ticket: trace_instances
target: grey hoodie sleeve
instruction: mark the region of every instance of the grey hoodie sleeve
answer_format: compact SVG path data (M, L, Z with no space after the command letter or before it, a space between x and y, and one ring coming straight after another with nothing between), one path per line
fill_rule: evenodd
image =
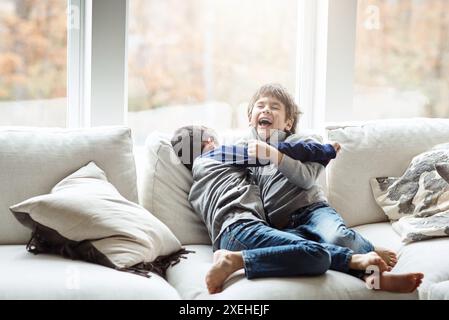
M324 169L323 165L315 162L311 162L303 163L301 161L292 159L290 156L284 155L282 160L278 167L279 171L292 183L303 189L309 189L316 184L316 181L321 173Z
M325 167L321 164L314 162L306 162L304 163L298 160L294 160L294 159L286 155L284 155L282 160L278 166L279 171L292 183L299 187L307 190L317 183L316 182L319 176L323 171ZM291 142L296 142L300 140L306 142L313 142L322 143L321 137L315 136L306 138L297 136L290 136L287 140Z

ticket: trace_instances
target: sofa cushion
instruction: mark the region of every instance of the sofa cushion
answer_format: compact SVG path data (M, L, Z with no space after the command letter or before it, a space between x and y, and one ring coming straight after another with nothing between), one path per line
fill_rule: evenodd
M149 279L125 272L121 272L95 264L79 261L68 260L58 256L45 254L35 255L28 253L23 245L0 245L0 300L9 299L49 299L53 300L76 299L88 300L93 299L170 299L177 300L181 298L176 290L157 274L153 274Z
M428 299L433 286L443 281L449 281L449 255L446 253L449 252L449 238L441 238L428 240L406 244L402 243L400 238L389 223L376 223L355 227L354 229L371 241L374 245L392 249L396 251L398 255L398 262L392 271L396 273L423 272L424 276L423 282L418 289L420 299Z
M160 265L158 257L171 255L182 249L180 243L168 228L144 208L122 197L113 185L107 181L106 175L94 162L90 162L58 183L49 194L33 197L9 208L21 223L33 230L32 238L26 248L33 253L55 253L74 259L79 259L104 265L116 269L134 271L145 275L150 271L156 270L163 276L168 263Z
M433 285L429 288L428 299L431 300L449 300L449 281L445 281Z
M399 250L398 263L394 269L395 272L420 272L424 273L424 279L419 289L420 299L429 299L429 292L434 284L449 280L449 255L447 254L449 251L449 238L436 238L428 240L410 243L405 245Z
M90 161L95 161L106 173L110 181L125 198L131 201L138 202L137 193L135 167L132 150L132 142L130 129L125 127L104 127L88 129L61 129L4 127L0 129L0 244L25 244L30 238L30 230L21 225L9 212L9 206L35 196L48 193L55 184L65 177Z
M372 242L374 246L387 248L393 250L397 252L403 247L404 243L402 243L400 238L394 230L389 222L381 222L383 223L378 223L362 225L352 228L356 231Z
M183 244L210 244L210 239L206 228L203 222L194 211L188 200L188 196L193 180L191 172L182 164L176 155L171 145L169 135L157 132L154 132L147 137L145 148L144 165L141 188L139 191L141 204L144 207L169 227L169 228Z
M328 127L328 139L341 143L342 151L329 165L327 171L327 180L329 201L343 217L348 225L352 226L387 221L387 218L382 210L375 202L369 182L371 178L380 177L396 177L401 176L414 156L425 151L437 144L449 142L449 119L434 119L418 118L416 119L390 120L373 121L362 124L343 124Z
M207 290L205 283L205 276L212 264L212 247L205 245L191 245L186 248L195 251L188 259L181 262L168 270L167 279L170 284L177 289L183 299L260 300L260 299L271 300L320 299L417 299L417 293L399 294L377 291L367 289L363 281L350 275L330 270L324 276L314 277L261 278L250 280L246 279L242 270L236 272L225 282L224 289L221 293L210 295Z

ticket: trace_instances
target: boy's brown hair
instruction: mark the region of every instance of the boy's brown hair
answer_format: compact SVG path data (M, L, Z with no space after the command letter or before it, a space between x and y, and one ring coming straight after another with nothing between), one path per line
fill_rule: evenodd
M190 170L192 170L193 163L194 159L201 155L205 145L209 138L210 138L216 142L218 138L214 130L210 128L204 126L194 125L190 125L179 128L175 131L173 136L171 139L171 144L173 147L176 154L184 165Z
M292 127L288 133L293 135L296 131L296 128L299 116L302 112L300 111L298 106L295 102L293 98L283 86L279 84L276 83L266 84L259 88L253 96L248 106L247 113L248 111L248 117L250 120L254 105L260 97L273 97L280 101L280 102L284 104L286 111L286 119L290 119L293 120Z

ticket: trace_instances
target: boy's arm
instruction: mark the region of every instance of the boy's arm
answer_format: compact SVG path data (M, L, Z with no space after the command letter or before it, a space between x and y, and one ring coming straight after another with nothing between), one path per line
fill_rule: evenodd
M248 150L248 146L234 145L223 145L200 156L214 159L217 161L237 167L247 168L248 167L255 167L264 166L270 164L269 161L260 160L255 157L249 156Z
M323 165L316 162L304 162L291 158L291 157L280 152L275 148L263 142L254 140L249 143L249 152L250 156L256 156L260 159L267 160L277 165L279 171L292 183L303 189L308 189L313 186L324 168Z
M314 142L308 142L301 141L297 142L282 142L277 144L277 149L282 153L290 157L295 160L298 160L302 162L317 162L325 166L329 163L330 160L336 158L336 151L333 145L329 144L322 144Z
M284 156L278 165L278 170L292 183L303 189L310 189L315 183L321 173L324 169L324 166L316 162L306 162L304 163L298 160L294 160L294 159L286 155Z

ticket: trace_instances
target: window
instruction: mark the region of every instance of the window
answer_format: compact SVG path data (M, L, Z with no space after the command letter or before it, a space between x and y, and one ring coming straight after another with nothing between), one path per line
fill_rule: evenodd
M374 119L424 116L429 117L449 117L449 0L358 0L358 10L355 73L354 118L362 119Z
M59 0L1 0L0 5L0 125L49 126L65 126L66 121L67 97L66 91L67 83L67 61L67 20L66 16L67 2Z
M256 1L216 0L212 1L204 0L130 0L128 44L128 124L132 129L137 142L142 144L149 131L158 130L170 133L179 126L189 124L203 124L219 130L247 128L246 104L255 90L261 85L268 82L277 82L282 84L293 94L295 90L296 43L297 21L297 0L266 0Z

